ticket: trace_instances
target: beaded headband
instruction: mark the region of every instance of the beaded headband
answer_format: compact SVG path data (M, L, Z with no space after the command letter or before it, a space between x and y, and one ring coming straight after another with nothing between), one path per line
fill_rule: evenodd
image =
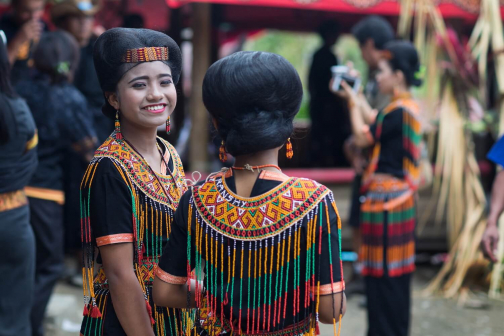
M145 48L132 49L128 49L122 59L122 62L127 63L152 62L150 61L165 61L169 59L168 48L166 47L143 47Z

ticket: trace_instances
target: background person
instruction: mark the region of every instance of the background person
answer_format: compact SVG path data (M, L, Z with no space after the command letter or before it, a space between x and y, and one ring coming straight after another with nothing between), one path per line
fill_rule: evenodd
M343 146L345 141L351 132L349 124L348 109L344 100L331 93L328 87L328 84L332 76L331 67L339 64L336 57L333 53L332 49L338 38L340 31L339 25L333 21L326 21L319 27L318 32L322 40L322 46L313 56L308 79L310 98L310 114L311 122L309 163L315 167L320 167L343 166L348 165L343 152Z
M12 0L11 5L11 10L5 14L0 18L0 29L4 30L7 40L7 49L9 60L13 67L11 73L11 79L14 85L20 80L29 78L34 74L33 67L33 52L40 37L46 26L41 20L44 10L45 0Z
M31 307L34 291L35 257L35 241L30 223L30 216L27 197L24 191L37 166L37 155L36 146L38 141L35 123L27 104L16 95L10 81L10 64L7 53L6 41L0 38L0 252L2 259L0 263L0 335L31 336L30 319Z
M376 77L378 73L378 63L382 56L382 52L385 45L394 40L394 31L389 22L382 17L376 16L369 16L358 22L352 29L352 35L358 40L362 56L368 67L368 79L363 91L365 99L360 99L363 103L361 107L367 110L366 113L371 115L377 113L371 110L379 111L386 107L390 101L390 95L380 92ZM352 135L345 143L345 154L355 171L355 177L352 186L352 196L349 220L349 225L352 229L352 238L354 251L358 253L360 252L361 239L359 227L360 219L360 188L362 181L362 175L368 163L368 149L359 147L355 143L355 139ZM363 283L360 281L348 284L348 294L350 291L363 292ZM354 279L358 279L361 267L359 261L354 268Z
M31 313L32 331L34 335L43 335L42 323L47 305L55 284L62 274L64 263L64 227L63 223L64 185L63 163L67 149L71 148L80 155L79 160L89 162L96 147L96 139L88 112L85 98L71 83L78 63L79 53L77 44L71 35L62 31L44 33L34 53L34 62L38 73L34 79L21 81L16 87L17 92L28 102L39 131L38 168L26 188L30 201L31 224L35 234L36 248L35 295Z
M420 156L421 127L419 119L419 107L410 94L410 86L420 86L421 81L418 77L420 66L418 54L414 46L408 41L393 41L385 45L382 57L378 64L379 71L377 80L381 93L393 96L391 103L376 116L360 105L366 103L344 82L342 84L348 97L351 114L352 130L356 145L365 148L373 146L369 164L364 174L361 187L364 197L361 207L361 218L360 225L362 237L361 257L365 279L368 317L368 336L407 336L409 332L411 301L411 275L415 268L415 259L416 192L420 178L419 162Z
M94 17L99 9L97 1L83 0L63 0L54 4L51 9L51 17L56 27L71 34L79 44L80 52L79 63L75 72L73 84L84 96L87 102L87 112L92 120L94 130L98 139L97 145L103 143L113 131L113 121L102 114L101 109L104 103L104 99L93 63L93 47L97 37L93 34ZM78 154L69 148L66 154L68 159L64 161L64 181L65 201L64 210L65 234L65 252L75 255L77 263L75 269L66 269L69 283L79 287L82 287L81 256L80 212L79 203L80 194L79 190L81 181L88 163L80 159Z

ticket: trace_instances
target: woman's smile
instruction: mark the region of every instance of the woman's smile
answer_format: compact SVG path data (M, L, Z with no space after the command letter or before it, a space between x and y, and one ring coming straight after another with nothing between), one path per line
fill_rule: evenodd
M156 104L148 105L142 108L143 110L147 110L149 112L157 114L162 113L164 112L167 105L168 104L163 103L161 104Z

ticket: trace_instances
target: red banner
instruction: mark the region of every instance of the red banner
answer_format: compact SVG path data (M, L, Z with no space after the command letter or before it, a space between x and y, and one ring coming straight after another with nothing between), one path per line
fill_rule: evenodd
M362 14L372 14L397 16L400 12L400 5L398 0L165 0L170 7L179 7L185 4L193 2L201 2L228 5L239 5L303 9L312 10L340 12L346 12ZM478 15L481 0L437 0L436 2L443 16L446 17L474 18ZM504 5L504 0L500 0L501 4Z

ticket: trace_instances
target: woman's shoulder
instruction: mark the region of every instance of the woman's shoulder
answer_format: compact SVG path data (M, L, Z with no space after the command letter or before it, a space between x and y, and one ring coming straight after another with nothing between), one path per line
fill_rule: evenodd
M24 99L20 97L10 97L0 93L3 99L4 109L11 109L12 117L17 125L17 131L21 133L27 133L32 136L35 131L36 127L30 109L28 105Z
M123 169L119 163L115 159L111 157L101 157L95 156L91 161L88 166L88 174L94 178L92 179L105 179L112 178L122 180L124 175Z
M400 113L403 112L407 112L415 116L419 114L420 110L420 106L416 100L412 99L397 99L389 104L382 112L386 115L398 112Z

